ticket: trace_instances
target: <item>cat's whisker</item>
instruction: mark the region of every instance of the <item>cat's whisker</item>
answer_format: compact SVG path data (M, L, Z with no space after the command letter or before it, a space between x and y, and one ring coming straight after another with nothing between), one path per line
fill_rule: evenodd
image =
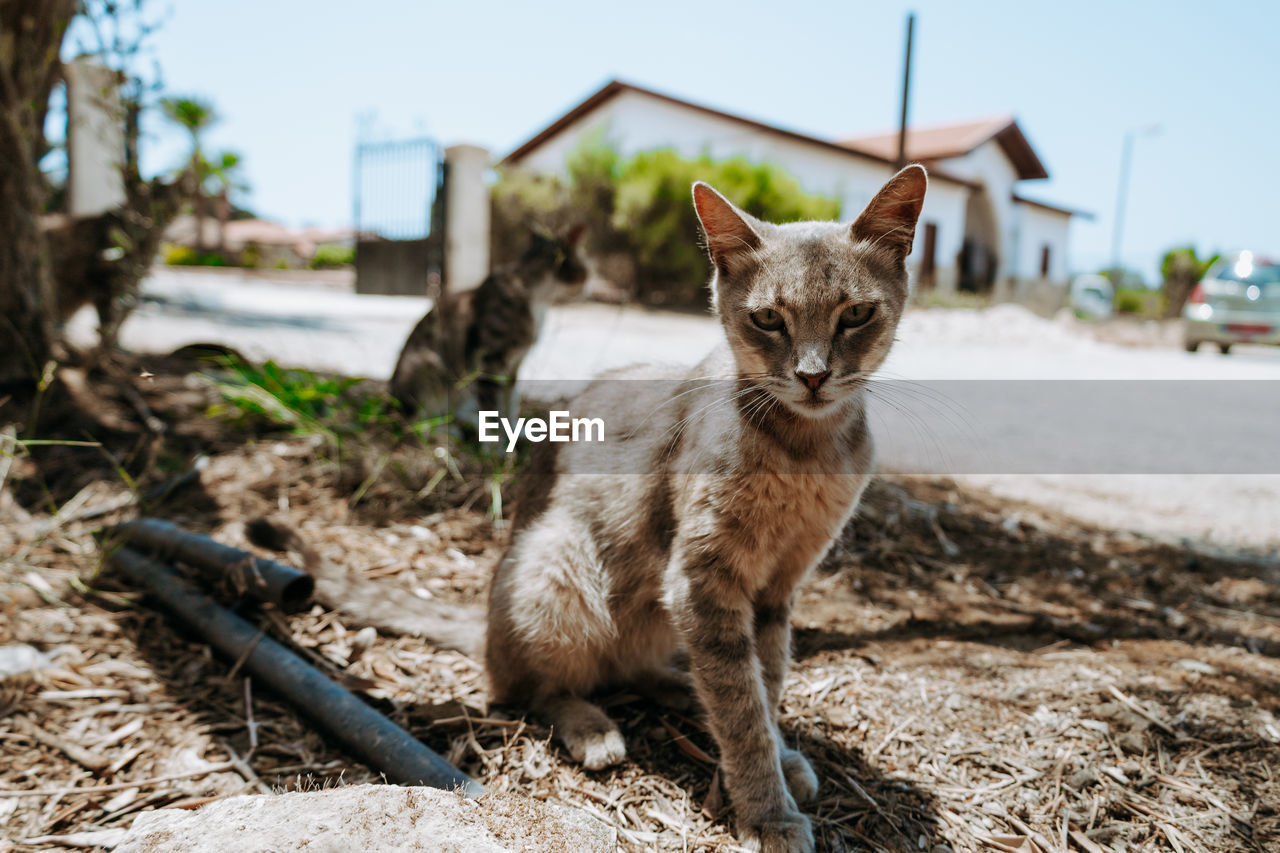
M674 403L681 398L689 394L704 390L723 382L732 382L733 378L719 378L708 381L703 384L692 387L666 398L642 421L630 432L635 433L664 408Z
M764 391L759 386L747 386L736 391L727 397L719 397L697 411L686 416L678 421L662 435L663 439L669 433L676 429L675 434L667 445L668 449L663 458L664 463L680 444L684 436L691 426L704 419L717 409L733 403L744 395L757 391Z
M752 389L743 389L728 397L718 397L709 404L677 421L673 426L663 433L663 438L673 430L677 431L669 443L669 447L672 451L677 447L690 426L709 415L713 411L732 402Z
M935 421L941 420L957 434L965 438L971 438L973 448L980 445L976 432L966 418L959 425L949 417L949 412L934 405L935 401L927 396L909 397L911 388L892 385L878 385L871 388L872 399L883 403L900 416L913 430L916 444L922 448L927 445L932 452L932 459L936 460L942 471L954 470L955 458L950 446L942 441ZM924 406L927 411L923 414L912 403ZM876 432L883 433L887 431L887 426Z
M958 433L964 433L976 438L980 431L971 418L971 413L968 408L955 399L923 382L900 378L895 378L890 375L883 381L877 381L870 386L871 393L909 395L918 400L929 409L930 414L939 418Z

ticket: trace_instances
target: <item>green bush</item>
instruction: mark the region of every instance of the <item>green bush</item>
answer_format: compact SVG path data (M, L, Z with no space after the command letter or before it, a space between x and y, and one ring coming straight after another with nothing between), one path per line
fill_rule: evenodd
M1115 297L1114 306L1116 314L1132 314L1148 318L1155 318L1160 316L1163 300L1161 292L1145 289L1122 288L1117 291Z
M316 250L307 265L312 269L334 269L355 265L355 248L336 245L320 245Z
M171 245L164 251L164 261L166 265L179 266L209 266L220 267L227 266L226 260L220 255L216 253L201 253L190 247Z
M838 218L840 209L837 201L803 194L795 180L777 167L767 164L754 164L743 158L716 161L705 155L691 161L668 149L638 154L626 163L619 178L612 225L629 236L637 263L637 296L648 303L693 305L705 300L704 286L710 274L710 264L698 240L700 232L690 193L692 182L703 179L751 215L774 222Z
M557 177L540 175L521 169L514 168L500 170L498 180L491 189L490 256L495 267L516 261L529 245L531 228L560 234L569 227L568 219L573 210L567 185Z
M778 167L741 158L715 160L707 155L689 159L670 149L641 152L625 160L599 137L587 141L571 155L567 164L568 180L535 175L516 169L503 171L493 188L494 258L497 263L517 257L528 238L522 233L529 222L557 232L575 221L588 225L588 252L596 257L625 255L630 259L632 281L617 283L632 285L635 297L646 303L687 306L706 304L710 265L700 244L700 232L689 189L695 180L705 180L753 216L777 222L838 218L841 209L837 200L804 194L795 180Z
M262 267L262 251L260 246L255 243L248 243L240 253L239 266L250 269L256 269Z

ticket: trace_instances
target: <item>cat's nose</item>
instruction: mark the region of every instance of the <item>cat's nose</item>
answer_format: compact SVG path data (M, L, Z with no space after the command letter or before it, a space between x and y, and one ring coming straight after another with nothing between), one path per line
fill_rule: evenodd
M798 378L807 385L808 388L816 391L830 375L830 369L824 367L819 369L803 368L797 368L795 372Z

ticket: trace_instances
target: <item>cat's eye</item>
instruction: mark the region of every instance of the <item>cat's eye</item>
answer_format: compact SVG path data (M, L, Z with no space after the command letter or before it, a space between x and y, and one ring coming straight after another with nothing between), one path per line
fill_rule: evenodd
M874 314L874 305L870 303L858 303L846 307L841 313L839 319L840 328L848 329L855 328L866 324Z
M783 318L775 310L766 308L752 312L750 316L754 324L759 328L766 331L777 331L782 329L784 324Z

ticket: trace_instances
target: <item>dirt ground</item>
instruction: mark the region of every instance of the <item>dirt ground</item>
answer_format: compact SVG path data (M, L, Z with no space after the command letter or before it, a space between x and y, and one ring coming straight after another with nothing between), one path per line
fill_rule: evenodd
M940 479L881 478L823 565L802 587L795 617L795 662L784 700L784 729L822 777L819 800L808 807L822 850L955 851L1268 851L1280 849L1280 567L1230 555L1204 556L1120 532L1092 528ZM35 418L28 403L0 406L0 423L60 423L58 438L101 442L101 447L16 445L8 432L0 473L15 498L0 503L0 645L29 644L50 658L41 671L0 682L0 852L94 844L75 834L127 826L142 809L197 806L236 793L304 790L375 781L379 774L334 746L302 716L102 567L94 529L133 513L131 507L84 519L182 471L196 452L211 458L196 484L172 494L152 513L245 548L245 522L266 515L291 523L327 557L385 585L388 594L478 603L504 543L496 479L432 474L395 450L371 461L340 459L316 437L232 424L209 415L219 396L207 380L148 366L151 376L128 364L129 393L82 374L66 377L70 397ZM716 774L713 743L698 717L674 714L627 693L606 697L627 738L630 757L619 767L591 773L572 763L540 722L486 706L483 673L475 661L406 636L374 636L318 604L297 615L250 609L244 613L491 789L566 803L615 826L627 850L734 850L730 813Z

